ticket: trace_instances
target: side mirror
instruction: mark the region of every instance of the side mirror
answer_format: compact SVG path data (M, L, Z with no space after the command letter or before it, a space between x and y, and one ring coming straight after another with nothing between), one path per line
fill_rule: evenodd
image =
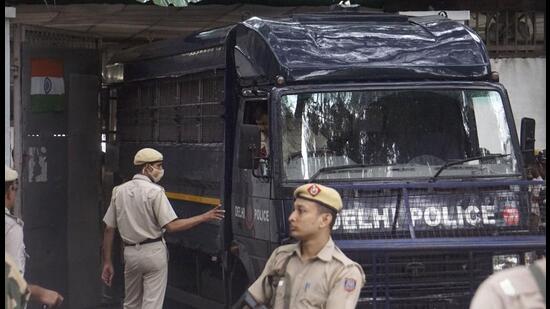
M242 169L254 169L254 160L260 148L261 139L260 134L260 130L258 126L254 125L245 125L241 125L239 150L238 167Z
M535 148L535 120L531 118L522 118L521 121L520 145L524 160L524 164L527 165L535 163L535 156L534 152Z

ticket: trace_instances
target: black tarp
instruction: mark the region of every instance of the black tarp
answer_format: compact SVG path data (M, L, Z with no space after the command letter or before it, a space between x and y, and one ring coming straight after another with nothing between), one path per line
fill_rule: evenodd
M253 79L259 84L272 84L279 75L284 77L287 83L346 81L382 81L386 80L403 81L426 80L488 80L491 69L485 45L477 34L468 27L457 22L437 16L413 18L399 15L342 13L322 14L296 15L290 18L272 19L253 17L240 23L234 29L230 26L196 34L192 36L158 42L120 53L111 62L124 63L124 77L126 81L175 76L225 67L223 44L231 28L236 32L237 66L245 67L242 61L248 61L246 67L256 69L247 72L246 79Z
M265 19L254 17L241 23L246 29L239 29L237 43L243 53L265 72L267 79L271 79L278 75L284 76L287 82L301 81L362 80L390 80L449 79L458 80L487 79L490 72L490 64L483 42L473 30L457 22L439 17L409 18L397 15L317 14L313 15L300 15L285 19ZM255 35L260 36L262 40L254 39ZM266 53L266 45L272 54ZM273 66L273 58L278 66Z

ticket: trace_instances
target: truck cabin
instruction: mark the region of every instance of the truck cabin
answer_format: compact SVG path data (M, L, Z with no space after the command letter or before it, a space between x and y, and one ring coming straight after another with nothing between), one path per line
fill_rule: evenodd
M504 88L494 80L485 46L476 33L460 23L439 17L414 18L392 15L335 15L315 14L275 20L252 18L239 24L229 32L227 50L228 88L225 103L246 101L242 124L254 125L253 112L257 105L269 105L270 164L283 181L308 181L314 174L317 179L360 179L368 175L369 180L391 180L411 178L431 178L441 166L453 161L491 155L494 159L482 162L491 168L479 168L472 173L472 166L477 162L468 162L470 166L449 168L443 171L440 177L519 177L522 173L519 147ZM250 148L259 149L260 145L242 145L241 167L256 167L245 154ZM258 140L245 135L258 136L257 130L242 127L243 141ZM239 110L235 104L229 110Z

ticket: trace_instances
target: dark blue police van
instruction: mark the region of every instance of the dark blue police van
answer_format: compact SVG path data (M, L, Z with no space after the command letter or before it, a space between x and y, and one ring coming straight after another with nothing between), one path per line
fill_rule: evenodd
M335 242L348 256L362 265L368 278L357 307L380 308L466 308L479 283L496 270L529 262L546 253L546 227L545 198L540 194L546 183L528 180L526 166L533 160L534 120L522 119L521 138L517 133L507 93L491 69L487 50L479 36L467 26L438 16L417 18L387 14L322 13L297 15L279 19L254 17L233 26L202 32L188 37L162 41L120 52L109 62L104 75L109 95L109 126L112 131L107 148L107 161L121 181L132 177L132 156L141 147L153 147L164 153L166 173L162 183L179 217L196 215L221 202L226 210L226 220L220 223L206 223L192 230L166 236L171 256L165 308L230 308L260 273L269 255L279 245L290 242L287 219L291 210L293 188L308 182L318 182L338 189L345 203L332 232ZM268 130L259 126L259 116L267 114Z

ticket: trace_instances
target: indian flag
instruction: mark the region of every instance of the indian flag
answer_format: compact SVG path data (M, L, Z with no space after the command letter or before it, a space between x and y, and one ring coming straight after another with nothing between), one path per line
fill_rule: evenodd
M64 110L64 96L65 92L63 74L63 64L61 60L47 59L31 59L31 112L39 112L62 111Z

